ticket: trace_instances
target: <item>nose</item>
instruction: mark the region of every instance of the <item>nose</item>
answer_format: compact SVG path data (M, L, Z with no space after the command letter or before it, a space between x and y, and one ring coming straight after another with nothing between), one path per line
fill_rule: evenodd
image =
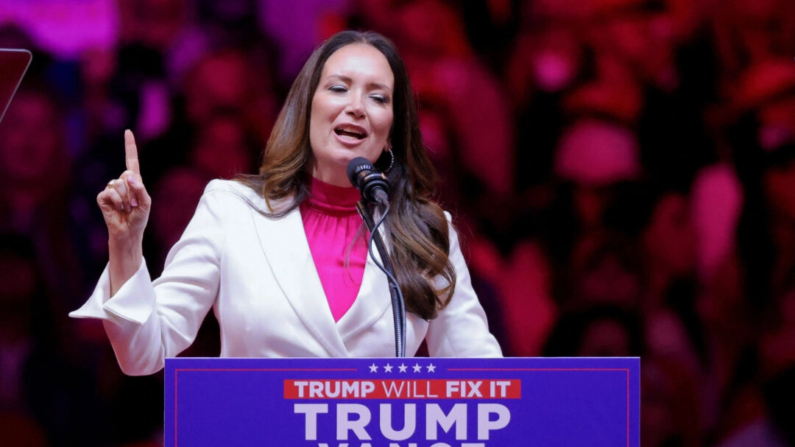
M356 118L361 118L365 115L363 99L359 95L350 95L350 101L346 108L346 113Z

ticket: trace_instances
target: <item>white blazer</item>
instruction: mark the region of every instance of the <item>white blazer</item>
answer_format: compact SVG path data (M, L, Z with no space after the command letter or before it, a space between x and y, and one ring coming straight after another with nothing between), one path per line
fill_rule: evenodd
M74 318L101 318L122 370L129 375L151 374L163 368L165 358L176 356L192 343L205 316L212 306L221 327L221 357L394 357L394 327L387 278L368 256L359 294L348 312L336 323L332 316L307 241L299 208L280 219L266 218L253 207L266 208L264 199L238 182L214 180L207 187L188 227L168 255L161 278L151 282L144 260L136 273L111 298L108 268L104 271L92 295L80 309L69 314ZM406 354L413 355L425 338L431 356L454 357L501 357L500 347L488 330L485 314L473 290L456 234L451 227L450 259L457 273L457 284L450 304L431 322L407 313Z

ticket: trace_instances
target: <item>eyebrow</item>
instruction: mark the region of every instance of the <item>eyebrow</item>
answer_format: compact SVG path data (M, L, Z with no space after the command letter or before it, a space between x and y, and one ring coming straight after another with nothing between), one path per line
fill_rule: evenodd
M326 77L328 78L336 78L344 82L352 83L352 79L348 76L337 74L333 74ZM366 85L376 87L387 90L391 92L393 88L391 88L385 84L376 82L371 82Z

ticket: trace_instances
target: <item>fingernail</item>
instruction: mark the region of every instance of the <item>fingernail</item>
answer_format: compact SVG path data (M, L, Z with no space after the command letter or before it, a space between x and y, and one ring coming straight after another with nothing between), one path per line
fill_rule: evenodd
M138 205L137 200L134 198L132 198L130 203L133 207L137 207Z
M137 181L132 177L128 177L128 183L133 186L137 186Z

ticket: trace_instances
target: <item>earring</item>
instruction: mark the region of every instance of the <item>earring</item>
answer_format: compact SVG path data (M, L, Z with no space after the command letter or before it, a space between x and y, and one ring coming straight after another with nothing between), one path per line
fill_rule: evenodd
M390 161L389 166L382 172L385 174L387 173L393 168L395 160L395 156L392 150L388 150L386 151L390 156Z

